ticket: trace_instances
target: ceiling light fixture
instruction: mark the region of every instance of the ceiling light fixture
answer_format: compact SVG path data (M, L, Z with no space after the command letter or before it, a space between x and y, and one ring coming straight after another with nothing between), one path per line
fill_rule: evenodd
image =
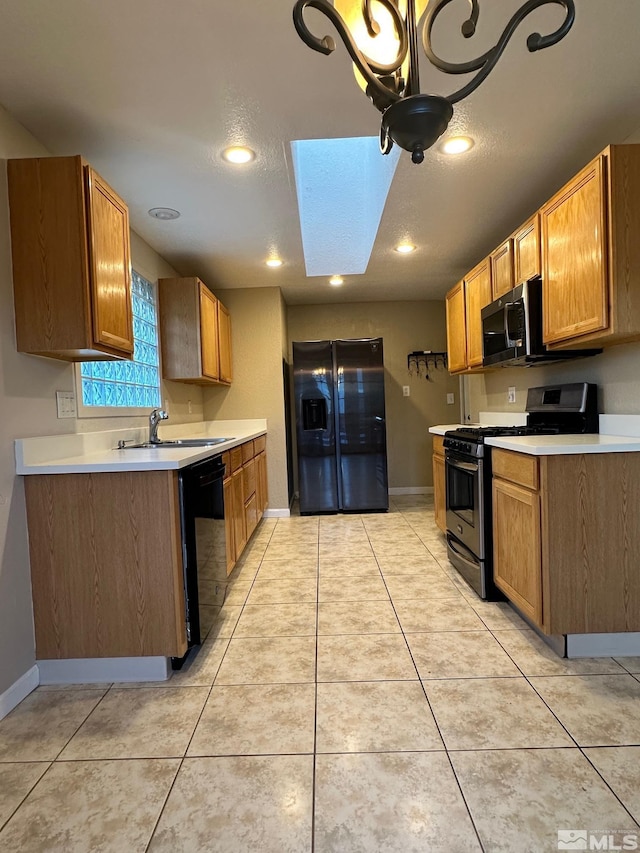
M442 153L453 155L464 153L470 150L475 145L474 140L469 137L463 136L456 137L450 137L441 144L440 149Z
M367 95L382 114L380 145L383 154L388 154L395 143L411 153L413 163L423 162L424 154L446 130L453 115L453 105L474 92L495 66L519 24L534 10L551 3L564 7L566 17L557 30L546 36L533 32L527 39L527 50L534 52L556 44L571 30L575 17L575 0L528 0L512 16L496 44L476 59L458 63L444 61L434 53L431 44L432 27L439 14L453 0L333 0L297 0L293 10L294 25L300 37L311 48L326 55L335 51L335 41L330 35L318 38L311 33L304 20L305 9L310 6L323 13L333 24L352 59ZM418 63L418 24L423 14L422 39L423 49L431 64L441 71L450 74L478 73L460 89L448 97L421 94ZM460 29L466 39L474 35L479 15L479 0L469 0L470 13Z
M180 217L180 212L174 209L161 207L157 207L147 211L150 216L159 220L174 220Z
M283 266L283 261L279 258L273 257L266 260L265 263L268 267L273 268L277 268Z
M416 247L415 245L408 243L401 243L395 247L395 252L402 254L409 254L415 251Z
M341 276L337 275L333 275L329 280L329 284L333 286L339 286L343 284L344 280Z
M255 158L255 152L250 148L243 146L233 146L225 149L222 153L223 158L228 162L234 164L246 164L253 161Z

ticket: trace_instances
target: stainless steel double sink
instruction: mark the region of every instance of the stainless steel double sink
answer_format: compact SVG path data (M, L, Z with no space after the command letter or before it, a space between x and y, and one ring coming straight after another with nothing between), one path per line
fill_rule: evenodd
M128 445L124 445L121 449L148 449L152 448L163 449L174 449L194 447L209 447L233 440L233 437L219 437L217 438L198 438L167 440L161 440L158 442L146 442Z

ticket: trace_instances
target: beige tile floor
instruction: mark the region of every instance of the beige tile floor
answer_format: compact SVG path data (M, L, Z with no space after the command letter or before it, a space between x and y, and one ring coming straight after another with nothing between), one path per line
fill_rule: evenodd
M5 853L134 853L141 851L246 853L360 853L498 851L557 851L559 831L610 831L621 848L622 835L640 831L640 659L564 661L556 657L507 604L481 603L450 567L428 497L393 498L389 514L310 517L263 521L231 578L222 605L209 607L209 637L169 683L38 688L0 724L0 852Z

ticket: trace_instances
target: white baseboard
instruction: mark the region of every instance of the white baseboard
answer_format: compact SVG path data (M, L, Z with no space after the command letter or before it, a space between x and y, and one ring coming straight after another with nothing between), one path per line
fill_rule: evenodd
M413 487L399 487L389 488L388 492L390 496L399 495L414 495L433 494L434 490L433 486L422 486L424 487L415 486Z
M39 673L38 668L35 664L12 685L0 695L0 720L7 716L16 706L38 686L39 682Z
M289 508L275 508L271 509L266 509L264 512L263 517L268 518L288 518L291 514Z
M593 657L613 657L640 656L640 632L629 632L625 633L581 634L567 635L567 642L566 653L568 658Z
M161 656L149 656L147 657L99 658L81 659L47 660L37 661L41 684L73 684L123 682L163 681L169 679L171 672L169 658Z

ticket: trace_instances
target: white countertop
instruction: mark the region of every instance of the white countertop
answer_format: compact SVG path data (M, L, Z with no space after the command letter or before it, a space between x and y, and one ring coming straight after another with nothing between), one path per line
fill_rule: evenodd
M622 436L595 434L570 434L566 435L514 436L509 436L486 438L485 443L491 446L537 456L550 455L567 455L593 453L636 452L640 451L640 437Z
M599 418L599 434L544 435L536 436L499 436L485 439L486 444L500 448L535 455L552 455L593 453L632 452L640 451L640 415L613 415L601 414ZM509 419L515 426L526 422L526 415L518 414L479 412L480 425L509 425ZM431 434L443 435L449 430L460 428L460 423L449 425L438 425L428 428ZM465 426L478 426L479 424L468 424Z
M180 469L199 461L219 454L267 432L267 419L249 419L234 421L213 421L196 424L160 425L159 437L167 439L183 438L230 437L229 441L210 447L129 449L115 449L119 440L145 441L148 430L143 428L20 439L15 441L16 473L21 475L42 474L89 473L164 470Z

